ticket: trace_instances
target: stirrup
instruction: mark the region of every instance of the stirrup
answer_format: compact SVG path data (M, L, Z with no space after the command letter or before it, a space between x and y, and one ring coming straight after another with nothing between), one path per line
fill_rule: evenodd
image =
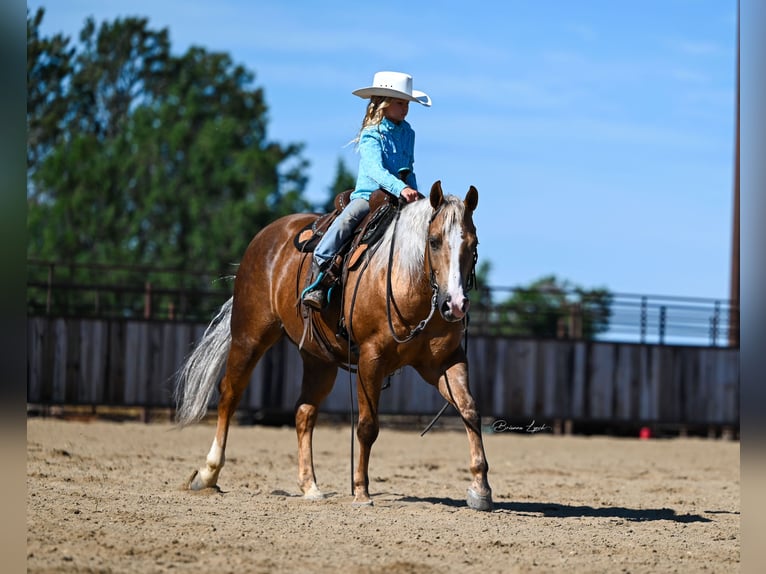
M319 272L314 281L303 290L301 294L302 301L310 292L321 288L320 285L321 282L324 277L324 272Z
M302 293L301 300L304 305L319 310L323 309L327 304L327 299L324 288L320 285L312 289L308 288Z
M319 267L316 262L312 262L312 276L314 279L302 292L300 298L302 303L307 306L319 310L323 309L327 304L327 298L325 294L325 286L321 284L325 280L325 275L324 271L319 271Z

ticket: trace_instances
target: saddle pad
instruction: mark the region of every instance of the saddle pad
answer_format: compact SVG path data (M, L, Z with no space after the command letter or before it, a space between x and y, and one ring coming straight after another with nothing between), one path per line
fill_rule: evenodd
M324 231L327 227L323 225L321 230L318 229L320 220L327 217L332 214L327 214L316 219L305 226L294 238L294 245L298 251L303 252L313 252L313 251L323 235Z

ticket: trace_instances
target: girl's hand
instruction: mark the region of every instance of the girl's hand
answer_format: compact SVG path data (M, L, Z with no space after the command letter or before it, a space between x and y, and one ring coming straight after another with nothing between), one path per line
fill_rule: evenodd
M419 198L418 192L414 189L409 187L405 187L400 193L400 197L404 198L408 204L409 203L415 201Z

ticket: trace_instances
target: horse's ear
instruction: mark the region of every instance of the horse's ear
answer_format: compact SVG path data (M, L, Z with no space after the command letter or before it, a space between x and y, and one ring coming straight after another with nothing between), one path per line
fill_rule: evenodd
M430 193L430 202L432 206L435 210L439 208L443 200L443 194L440 180L437 180L432 186Z
M478 202L478 191L472 184L468 191L464 200L464 204L467 209L472 212L476 209Z

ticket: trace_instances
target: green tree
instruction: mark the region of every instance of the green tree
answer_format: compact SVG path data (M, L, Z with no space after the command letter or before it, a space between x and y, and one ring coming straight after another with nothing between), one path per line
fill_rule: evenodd
M334 181L331 186L327 189L327 198L324 203L317 206L318 212L327 213L333 211L335 197L339 194L350 189L354 189L356 182L356 177L347 167L342 158L338 158L336 169L336 173Z
M494 328L500 335L527 336L546 338L561 337L590 339L608 330L611 313L612 294L604 288L588 289L576 286L565 280L559 280L554 274L541 278L531 283L528 287L515 289L512 295L497 307L497 316Z
M44 12L40 8L32 19L27 11L27 167L29 171L40 163L49 151L63 139L63 123L66 113L65 93L67 80L71 73L74 61L74 48L69 47L70 39L60 34L48 38L40 37L39 28Z
M39 32L44 13L40 8L32 18L27 13L28 159L28 258L50 260L66 265L101 264L137 265L190 270L231 270L230 264L239 261L254 234L277 217L310 208L303 196L307 178L301 143L284 145L267 139L267 107L262 89L254 85L255 75L223 53L213 53L195 45L179 56L172 55L167 29L153 30L143 18L117 19L97 26L92 19L86 20L75 46L64 36L45 37ZM124 277L119 271L102 272L82 276L71 273L66 280L74 282L120 283ZM142 279L156 287L179 288L177 277L151 273ZM209 276L183 288L210 288Z
M267 139L267 109L262 89L254 86L254 74L231 60L228 55L193 47L179 57L171 55L167 29L153 30L143 18L116 19L98 26L88 18L73 49L63 36L41 37L42 8L33 17L27 16L28 36L29 151L28 156L28 257L75 263L113 263L181 268L222 269L240 258L253 235L276 217L310 208L302 196L307 181L301 144L282 145Z

